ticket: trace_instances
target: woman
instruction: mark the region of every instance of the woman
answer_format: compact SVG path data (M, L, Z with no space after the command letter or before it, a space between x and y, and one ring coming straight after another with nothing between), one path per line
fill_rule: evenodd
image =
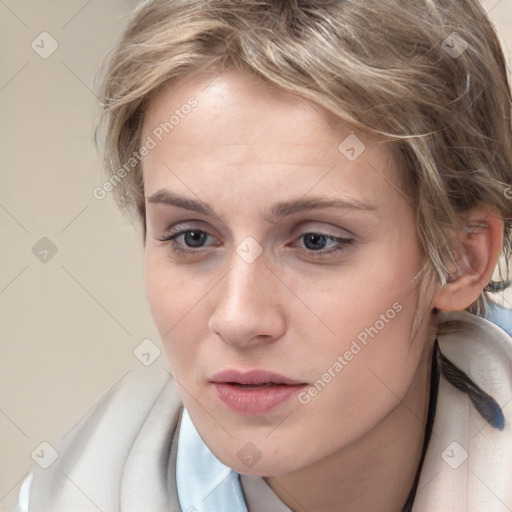
M173 372L128 379L95 409L50 468L33 473L22 491L21 509L63 511L377 511L508 510L512 507L511 340L505 331L476 314L486 312L487 292L501 287L491 279L500 255L510 257L512 159L510 93L503 56L493 29L476 0L355 1L153 0L141 5L106 64L102 89L107 180L94 194L114 193L121 207L136 214L144 227L145 278L150 306Z

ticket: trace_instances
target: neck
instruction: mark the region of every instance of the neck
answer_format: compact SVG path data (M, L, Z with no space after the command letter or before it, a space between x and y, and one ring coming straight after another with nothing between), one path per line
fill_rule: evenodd
M335 510L342 512L359 512L363 510L377 510L381 512L394 512L401 511L413 486L416 474L421 458L428 412L432 356L432 350L428 350L420 362L413 381L404 398L378 425L357 440L326 458L301 470L281 476L268 478L267 482L279 498L291 509L296 512L311 510L318 512L331 512Z

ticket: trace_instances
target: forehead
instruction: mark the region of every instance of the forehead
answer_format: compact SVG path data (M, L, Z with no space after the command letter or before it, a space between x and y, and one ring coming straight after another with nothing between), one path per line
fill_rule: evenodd
M235 70L229 69L220 73L206 72L187 75L162 87L150 103L144 119L143 131L149 134L155 128L169 120L175 111L180 111L193 97L197 104L189 114L178 112L179 122L174 125L169 137L183 144L190 145L199 143L204 146L232 145L242 143L246 144L279 146L283 144L309 147L312 154L322 152L325 148L334 144L338 147L340 134L334 125L334 116L321 106L295 94L248 79ZM179 125L187 125L187 136L181 139ZM193 131L197 138L190 138ZM209 125L213 130L207 129L204 125Z
M166 182L172 181L168 167L189 177L220 183L228 177L231 181L236 174L241 181L256 180L271 179L278 186L292 178L308 186L321 175L336 167L337 173L329 173L329 179L323 180L326 188L342 182L344 188L369 188L368 180L388 181L397 179L389 149L378 138L359 133L354 134L350 127L333 123L333 116L319 105L297 95L249 80L236 71L227 70L219 74L199 73L184 77L162 88L149 104L143 123L143 141L149 136L156 140L156 146L144 160L143 167L146 192L154 192ZM356 153L364 149L361 158L352 160L354 153L342 153L353 148ZM241 169L248 171L242 176Z
M187 76L162 88L150 104L145 118L144 129L148 133L155 127L169 119L173 111L181 109L193 97L197 102L197 106L180 121L186 121L187 137L181 138L178 124L173 128L171 136L175 141L188 146L199 143L203 146L210 146L242 144L251 145L290 145L305 146L320 153L325 146L333 141L325 140L325 133L329 127L325 118L327 114L321 107L297 95L248 80L236 71L227 70L217 75L206 73ZM293 130L286 130L293 125ZM191 139L192 134L198 137Z

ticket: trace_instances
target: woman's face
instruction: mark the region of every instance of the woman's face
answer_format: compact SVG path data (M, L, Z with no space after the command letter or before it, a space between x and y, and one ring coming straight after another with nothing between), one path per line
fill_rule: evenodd
M411 328L419 297L417 275L424 261L415 223L415 212L398 190L398 174L386 143L331 125L323 109L302 98L249 82L236 72L228 70L216 77L204 74L182 80L159 93L150 103L144 122L143 140L149 149L143 163L147 216L145 277L151 309L165 347L183 402L203 440L220 460L240 473L260 475L284 474L322 460L372 430L396 407L411 385L425 346L426 330L410 341Z

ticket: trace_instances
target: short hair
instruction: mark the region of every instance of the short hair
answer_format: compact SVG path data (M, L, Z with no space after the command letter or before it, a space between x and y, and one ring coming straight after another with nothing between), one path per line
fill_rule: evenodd
M101 122L107 176L112 177L124 166L123 179L111 188L121 209L138 214L145 232L145 204L141 162L134 160L131 168L125 166L142 145L141 130L148 104L163 86L197 70L234 68L253 80L310 99L356 130L381 137L389 144L402 176L402 193L417 211L417 228L425 254L425 269L432 280L446 284L449 262L455 262L454 230L463 228L463 214L478 205L492 205L505 222L502 256L507 263L511 254L512 190L512 150L511 97L505 61L496 32L477 0L301 0L148 0L135 10L121 39L103 64L99 94L103 110ZM497 289L497 283L491 282L486 290Z

